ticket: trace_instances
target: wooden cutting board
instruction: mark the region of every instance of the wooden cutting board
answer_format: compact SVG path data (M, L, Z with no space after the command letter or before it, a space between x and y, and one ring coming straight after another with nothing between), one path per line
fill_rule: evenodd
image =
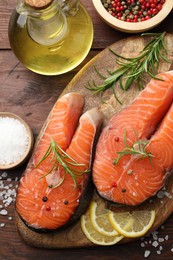
M73 79L68 85L62 94L63 95L70 92L78 92L83 94L85 98L85 104L84 111L85 111L94 107L99 107L102 112L104 117L104 121L103 125L106 125L110 117L115 113L119 111L129 104L140 92L135 84L127 92L123 92L117 85L117 95L123 104L121 105L117 102L111 90L107 90L104 95L104 99L107 103L102 103L100 97L97 95L93 95L90 91L85 88L89 81L95 80L98 84L103 82L103 80L96 72L94 66L105 75L107 74L107 69L112 70L116 68L115 57L108 48L99 54L86 65ZM79 221L74 225L64 230L55 232L57 233L41 234L37 233L27 228L16 212L16 223L18 232L24 241L30 245L43 248L62 248L94 246L94 244L87 240L81 229ZM165 186L164 195L161 199L155 196L138 207L142 209L155 209L156 213L156 218L153 226L150 232L156 229L163 224L173 211L173 175L170 176ZM116 52L126 57L136 57L150 39L150 37L146 37L137 36L124 39L111 45L110 48ZM165 42L168 52L168 56L170 63L161 62L158 72L164 72L173 69L171 64L173 61L173 34L167 34L166 37ZM100 202L102 206L116 210L116 207L112 206L112 204L103 200L94 192L94 199ZM130 239L123 239L121 244L132 240ZM146 74L145 78L146 84L150 79Z

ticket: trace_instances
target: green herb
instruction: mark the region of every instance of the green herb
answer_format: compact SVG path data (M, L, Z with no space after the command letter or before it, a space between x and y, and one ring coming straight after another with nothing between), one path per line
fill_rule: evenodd
M84 174L85 173L89 172L89 170L82 171L81 172L80 167L85 166L84 164L80 164L78 163L64 151L61 148L55 141L51 138L49 147L48 148L46 152L42 158L38 163L36 166L37 167L45 160L51 155L50 160L50 166L51 164L49 171L40 178L44 178L45 177L53 171L57 170L60 164L63 167L64 171L64 175L60 183L53 187L51 185L51 188L56 188L62 184L65 179L66 174L70 174L74 182L74 186L76 189L77 181L77 176L80 176ZM74 169L74 167L77 167L79 170Z
M116 63L120 66L115 70L111 72L108 70L109 76L107 77L103 75L95 68L98 75L104 79L103 84L99 85L96 84L94 80L92 83L88 81L88 85L86 88L92 91L96 94L101 93L110 88L112 88L115 96L119 103L122 103L118 99L115 92L115 86L118 81L123 91L127 91L129 89L133 82L137 82L138 88L139 90L143 89L144 85L143 75L146 73L152 78L159 80L162 80L156 77L159 64L160 60L164 60L165 62L169 62L165 55L167 53L165 45L164 40L166 33L164 32L162 33L144 33L140 36L149 36L153 39L144 47L139 56L135 58L127 58L120 55L113 51L114 50L109 49L116 57Z
M153 156L151 153L146 151L146 147L149 142L148 140L141 140L137 137L138 139L138 140L133 143L132 147L129 147L128 143L127 142L127 138L126 133L125 131L124 138L125 148L121 151L117 152L118 156L113 162L114 165L117 165L119 161L123 156L128 155L139 155L141 160L147 157L151 160L150 161L152 160ZM136 135L137 136L137 135L135 131L134 131ZM131 173L132 175L132 172Z

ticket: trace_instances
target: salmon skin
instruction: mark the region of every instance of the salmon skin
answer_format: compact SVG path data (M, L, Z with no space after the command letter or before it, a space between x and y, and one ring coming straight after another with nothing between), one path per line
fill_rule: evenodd
M84 103L84 99L82 95L76 93L72 93L62 96L57 102L51 112L41 134L32 156L20 181L17 193L16 204L16 210L21 218L28 227L38 232L46 232L56 230L74 223L86 209L92 194L90 190L91 186L91 177L90 170L92 158L92 153L94 142L102 120L100 112L96 108L84 113L80 118ZM56 150L49 150L50 147L56 147ZM63 162L57 161L57 158L63 159ZM61 157L57 157L57 150ZM76 130L76 127L79 119L79 124Z
M152 79L146 87L130 105L111 118L108 124L103 130L97 143L96 152L93 168L93 180L99 194L103 197L113 202L133 206L140 204L155 194L164 185L166 176L168 171L173 168L173 106L171 106L173 99L173 71L157 75L161 80ZM147 155L146 157L140 153L132 154L128 153L121 156L119 152L127 151L127 146L131 149L136 147L137 152L139 152L139 143L143 143L143 147Z

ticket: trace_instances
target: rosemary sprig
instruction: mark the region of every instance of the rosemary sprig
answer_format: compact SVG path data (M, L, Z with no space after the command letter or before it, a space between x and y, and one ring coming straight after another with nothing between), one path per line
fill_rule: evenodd
M55 141L51 138L49 147L48 148L41 160L39 161L35 167L37 167L51 155L50 160L50 168L47 173L46 173L40 178L44 178L45 177L53 171L58 170L58 167L61 165L63 167L64 171L64 175L60 182L60 183L53 187L54 188L56 188L62 184L65 179L66 174L70 174L74 182L74 188L76 188L77 182L77 176L80 176L84 174L85 173L89 172L89 170L80 170L80 167L86 166L83 164L79 164L61 148ZM73 168L76 168L77 166L78 170Z
M115 85L118 81L123 91L127 91L129 89L133 82L137 82L138 88L139 90L143 89L144 85L143 75L146 73L152 78L159 80L162 80L156 77L159 64L160 60L167 62L169 62L165 55L167 52L165 45L164 40L166 33L165 32L161 33L144 33L140 36L149 36L153 39L144 47L139 56L135 58L127 58L117 53L110 49L111 53L115 55L116 59L116 64L120 66L116 70L112 71L107 71L110 76L105 76L100 73L98 69L95 69L97 73L104 81L102 85L97 85L93 79L92 83L88 81L88 86L85 87L90 90L95 94L102 93L107 89L115 87Z
M118 156L113 162L114 165L117 165L119 161L123 156L128 155L139 155L139 158L142 159L146 158L147 156L152 162L153 155L149 152L146 151L146 146L148 145L149 141L147 140L140 140L136 133L136 132L134 129L135 134L137 137L137 141L135 141L132 145L132 147L129 146L127 140L126 131L124 134L124 140L125 148L121 151L117 152Z

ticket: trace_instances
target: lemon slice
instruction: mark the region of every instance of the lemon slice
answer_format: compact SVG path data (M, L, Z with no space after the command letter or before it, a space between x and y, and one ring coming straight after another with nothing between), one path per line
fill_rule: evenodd
M108 236L113 236L118 235L118 232L114 229L110 223L109 219L108 218L108 211L100 209L99 204L94 201L92 201L89 208L90 215L90 219L93 226L95 230L101 234Z
M102 234L95 230L90 220L90 219L89 215L86 214L81 216L81 226L82 230L88 239L89 240L95 244L105 246L113 245L119 242L119 241L124 237L120 235L112 236L107 236Z
M153 224L155 219L155 211L153 210L149 210L147 211L143 211L123 212L116 212L118 213L112 212L112 211L108 213L108 217L110 221L111 224L115 230L123 236L125 237L129 237L133 238L142 236L146 234L149 230Z

